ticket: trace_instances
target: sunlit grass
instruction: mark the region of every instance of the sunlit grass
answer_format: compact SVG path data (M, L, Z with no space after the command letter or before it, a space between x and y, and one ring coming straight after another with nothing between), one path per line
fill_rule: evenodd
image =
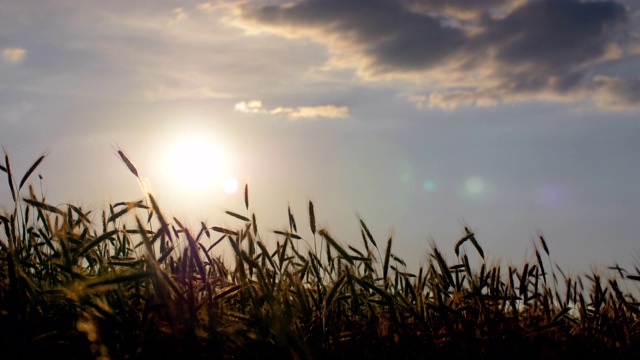
M52 206L29 185L29 179L46 156L40 157L21 178L15 178L6 152L0 169L6 176L11 202L0 216L0 299L1 357L130 358L202 357L241 358L479 358L545 357L636 358L640 355L640 311L633 291L640 280L638 267L631 272L614 265L608 274L592 274L576 277L566 276L553 259L542 234L532 246L536 258L517 267L492 264L475 234L465 227L465 236L451 246L456 256L452 262L433 244L426 263L414 272L393 251L394 238L376 239L361 218L357 225L361 230L360 246L346 246L324 229L316 228L315 205L310 201L305 221L310 226L304 238L293 213L288 209L289 227L265 235L258 230L256 214L250 212L248 187L244 187L243 211L227 211L225 222L238 224L231 228L202 223L198 228L186 228L179 219L165 217L157 199L150 194L141 194L142 199L109 204L99 214L71 204ZM135 164L119 150L124 165L138 178ZM221 254L231 253L226 263Z

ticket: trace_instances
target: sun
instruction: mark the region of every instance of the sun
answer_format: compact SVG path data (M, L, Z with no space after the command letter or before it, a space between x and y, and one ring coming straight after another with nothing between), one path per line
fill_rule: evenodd
M229 175L230 166L229 161L230 157L228 153L222 145L210 139L202 137L191 136L183 139L175 143L169 150L166 159L166 171L168 176L176 187L186 190L197 191L208 190L216 188L220 189L228 193L233 193L238 189L232 185L238 181L233 177Z

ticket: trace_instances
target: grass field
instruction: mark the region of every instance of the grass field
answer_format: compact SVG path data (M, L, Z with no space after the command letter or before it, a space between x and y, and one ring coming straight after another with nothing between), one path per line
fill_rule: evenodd
M542 235L534 245L535 260L515 267L488 262L480 240L465 227L466 235L451 245L456 257L448 262L435 244L430 249L427 263L413 272L393 252L393 238L375 239L362 219L360 247L346 246L334 239L327 230L316 228L314 205L310 201L304 223L310 224L310 237L300 237L295 216L289 211L289 229L266 234L257 231L256 215L249 212L249 189L245 186L244 213L226 212L239 225L231 229L202 223L198 228L186 228L179 219L165 217L157 199L148 192L141 199L110 204L99 214L74 205L51 206L28 182L46 156L39 157L25 174L13 175L6 151L0 169L6 175L11 200L0 217L0 358L165 358L179 355L185 358L387 358L392 359L453 358L640 358L640 307L634 294L640 283L640 269L627 270L612 265L608 274L588 274L576 277L567 276L554 262ZM133 163L119 150L121 159L135 177L139 175Z

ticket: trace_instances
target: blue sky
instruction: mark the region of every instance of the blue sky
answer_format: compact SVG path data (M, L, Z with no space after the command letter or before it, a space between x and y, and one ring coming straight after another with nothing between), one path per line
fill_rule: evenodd
M531 243L539 230L547 237L554 259L562 266L583 271L594 265L632 262L638 258L640 151L640 5L634 1L563 1L495 0L478 2L433 0L175 1L0 1L0 143L8 150L15 173L24 172L43 151L49 154L39 171L48 201L55 205L70 202L99 212L107 203L142 198L141 189L115 154L118 146L126 152L167 211L194 224L239 225L221 211L243 209L242 193L233 189L249 183L251 204L268 240L268 231L285 228L289 204L301 228L307 227L307 200L314 200L319 223L344 243L361 243L356 214L362 216L380 242L393 232L397 254L415 266L422 262L432 240L450 254L466 223L492 258L517 264L531 254ZM0 187L0 199L6 204L10 190Z

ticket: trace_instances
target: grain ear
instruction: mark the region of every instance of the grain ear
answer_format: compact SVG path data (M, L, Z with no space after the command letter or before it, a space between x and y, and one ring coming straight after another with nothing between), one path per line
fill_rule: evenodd
M121 149L118 149L117 152L120 157L132 174L138 178L139 180L139 175L137 169Z
M18 192L21 189L30 176L45 158L47 154L43 154L36 160L24 175L21 180L18 188Z

